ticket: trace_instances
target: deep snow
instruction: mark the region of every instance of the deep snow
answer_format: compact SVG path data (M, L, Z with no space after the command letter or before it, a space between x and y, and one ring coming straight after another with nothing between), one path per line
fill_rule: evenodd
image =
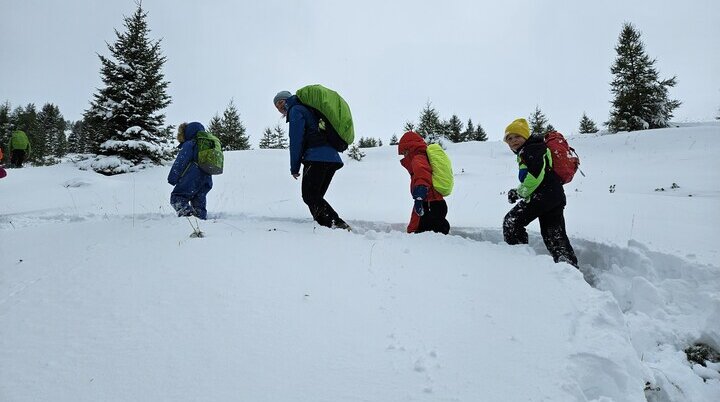
M170 213L166 166L110 177L76 169L70 162L51 167L14 169L0 183L0 401L399 401L711 401L720 399L718 367L689 364L682 350L698 341L720 349L720 273L717 240L720 211L720 170L711 167L720 148L718 124L611 135L572 137L571 142L581 156L584 174L566 186L568 231L579 257L582 273L566 264L552 264L533 223L530 246L504 245L499 224L509 208L503 192L517 183L514 157L501 142L448 144L456 175L455 191L448 199L451 235L403 233L411 208L407 172L399 165L395 146L369 149L363 162L348 161L338 173L326 198L354 228L352 234L314 226L299 195L299 182L290 178L287 151L263 150L226 153L226 173L217 177L208 201L211 220L201 223L206 239L189 239L190 224Z

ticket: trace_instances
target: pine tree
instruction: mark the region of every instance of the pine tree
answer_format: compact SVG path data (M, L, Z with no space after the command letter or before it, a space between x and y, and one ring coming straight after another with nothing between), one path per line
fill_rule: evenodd
M259 148L262 149L270 149L273 143L273 139L274 139L272 130L268 127L266 127L260 140L259 144Z
M556 131L556 130L552 124L548 124L545 129L545 132L543 134L551 132Z
M66 123L59 109L56 105L50 103L46 103L38 114L39 134L36 139L37 143L33 148L39 155L43 163L49 162L48 158L53 157L59 158L64 156L67 152L67 140L65 135Z
M421 113L417 133L430 144L439 142L443 129L442 125L440 121L438 113L429 100Z
M529 116L528 122L530 126L531 131L531 135L544 135L547 131L547 125L548 121L546 117L537 105L534 113Z
M218 135L223 131L222 122L220 116L216 113L211 119L207 127L207 130L217 136ZM219 136L218 139L220 139Z
M170 156L174 150L167 140L167 131L163 127L166 116L160 112L172 101L166 91L168 85L161 70L167 58L161 55L160 40L151 42L146 19L147 15L139 2L135 13L130 17L124 18L125 32L115 31L117 37L114 44L107 44L111 57L99 56L102 65L101 72L104 88L99 89L84 116L84 122L93 153L115 157L102 163L99 156L94 167L96 171L106 174L113 174L136 170L138 166L149 164L159 164Z
M389 145L394 146L398 145L398 139L396 135L394 134L393 134L390 140L390 141Z
M410 121L406 121L405 126L404 124L403 131L404 133L410 131L415 131L415 123Z
M614 96L610 118L606 124L611 132L628 131L667 127L675 109L680 106L681 102L668 99L668 88L674 87L676 83L676 77L660 81L659 74L654 66L656 59L650 59L645 52L643 43L640 38L640 34L631 23L624 23L616 48L617 56L611 70L614 77L611 83L611 91Z
M210 131L216 134L222 145L223 151L243 150L247 150L251 148L249 141L249 137L246 133L245 127L240 119L239 114L233 100L231 99L223 114L220 125L220 129L216 132Z
M349 157L357 161L360 161L365 157L365 153L362 152L357 145L354 144L349 147L348 154Z
M598 129L595 123L583 112L583 114L580 122L579 133L581 134L594 133L598 132Z
M465 131L462 133L463 141L470 141L474 140L475 133L475 129L474 124L473 124L471 119L469 117Z
M276 124L273 131L273 142L271 147L275 149L288 149L288 138L283 128L280 124Z
M465 138L463 134L463 124L457 115L453 114L448 123L448 132L449 132L447 137L451 142L456 143L463 142Z
M78 120L80 121L73 122L68 125L70 128L71 132L68 138L68 153L82 153L87 152L87 148L85 135L84 130L84 124L82 120Z
M0 105L0 147L4 148L8 143L10 139L12 129L11 120L11 104L7 101Z
M487 141L488 139L485 131L482 127L481 124L478 124L475 131L475 135L472 138L472 140L477 141Z
M375 138L369 137L366 138L362 136L358 142L358 147L361 148L369 148L376 147L377 145L377 141Z
M382 139L380 138L378 138L378 147L382 147L383 145Z

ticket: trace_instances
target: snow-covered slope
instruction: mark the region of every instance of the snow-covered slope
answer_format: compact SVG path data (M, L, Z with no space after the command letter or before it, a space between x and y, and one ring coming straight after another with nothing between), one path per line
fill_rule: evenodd
M720 149L718 125L571 138L585 172L568 185L567 227L580 261L582 273L565 264L552 264L533 223L530 246L506 246L499 227L509 207L503 192L517 183L514 157L502 142L448 145L456 174L455 192L448 200L451 235L403 233L411 208L407 174L398 162L395 146L369 149L363 162L349 161L337 175L326 198L354 228L352 234L314 226L299 194L299 182L290 178L287 151L264 150L227 153L225 174L217 177L208 201L211 220L201 223L206 239L189 239L189 222L170 213L167 166L110 178L75 169L71 164L14 170L0 182L0 400L15 401L481 401L713 401L720 393L720 368L692 366L682 349L699 341L720 349L720 272L717 239L720 216L720 170L711 168Z

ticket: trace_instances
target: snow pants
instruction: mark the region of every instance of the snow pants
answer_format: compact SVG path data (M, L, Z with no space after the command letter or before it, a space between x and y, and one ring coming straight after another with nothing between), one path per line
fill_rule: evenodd
M505 242L511 245L528 243L528 235L525 227L535 219L539 219L542 237L545 245L555 262L566 262L578 268L578 260L567 236L563 212L565 207L564 203L547 208L543 203L539 203L520 201L505 215L503 226L503 233Z
M425 212L422 217L417 215L413 210L411 213L411 219L407 229L408 233L419 233L429 231L446 234L449 234L450 225L446 218L448 210L446 201L441 200L439 201L424 202L423 207Z
M327 227L339 226L345 223L324 197L335 173L342 165L338 163L330 162L326 162L304 161L302 180L302 198L304 202L308 207L313 218L318 224Z

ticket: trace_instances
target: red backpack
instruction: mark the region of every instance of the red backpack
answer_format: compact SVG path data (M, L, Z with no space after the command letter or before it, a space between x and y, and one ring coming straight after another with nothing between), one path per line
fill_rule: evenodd
M562 134L556 131L552 131L545 134L544 140L552 155L553 169L560 179L563 184L567 184L573 179L574 175L579 169L580 161L579 157L575 151L568 143Z

